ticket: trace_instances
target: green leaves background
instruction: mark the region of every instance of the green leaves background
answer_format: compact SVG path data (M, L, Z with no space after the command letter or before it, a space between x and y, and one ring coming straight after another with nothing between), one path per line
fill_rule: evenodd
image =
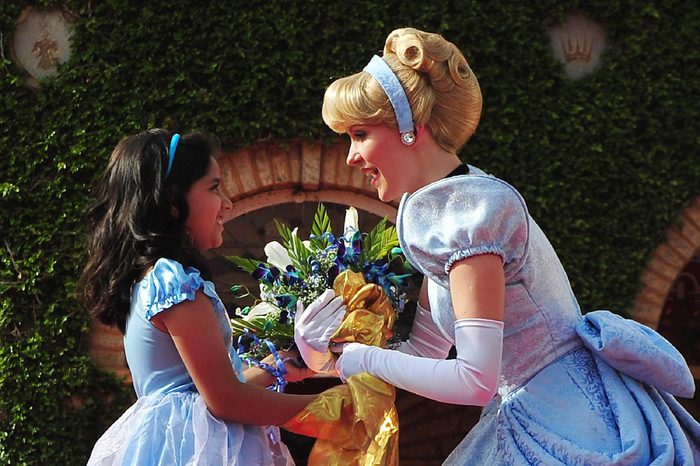
M521 191L531 212L558 251L584 311L603 307L622 313L630 308L646 261L678 214L700 191L700 79L700 3L678 0L508 1L439 1L410 4L400 0L343 2L154 0L149 2L68 0L64 2L5 0L0 5L0 309L0 465L84 464L94 441L130 402L130 389L94 368L87 353L88 318L75 296L75 282L84 259L82 215L90 201L89 187L122 135L158 125L181 131L206 129L220 136L229 150L268 138L335 139L323 126L320 115L323 91L333 78L361 70L372 54L380 52L386 35L396 27L412 26L441 33L463 49L481 82L485 108L477 133L461 153L462 158L508 181ZM36 92L25 87L23 74L8 57L15 19L28 4L53 7L64 5L75 14L72 56L55 79L46 80ZM544 24L577 9L605 26L609 45L597 73L578 81L568 81L551 51Z

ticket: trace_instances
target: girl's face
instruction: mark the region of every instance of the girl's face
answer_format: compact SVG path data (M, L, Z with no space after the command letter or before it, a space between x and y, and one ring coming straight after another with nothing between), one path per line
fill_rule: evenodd
M194 182L186 197L189 210L189 214L184 226L191 236L195 247L202 252L220 246L223 241L224 219L223 215L225 210L231 209L233 203L220 191L220 169L216 160L212 159L207 172L202 178Z
M385 125L358 125L351 127L348 131L351 143L346 162L350 166L357 167L361 173L369 178L372 186L377 189L379 198L384 202L388 202L400 198L404 193L412 191L410 182L412 178L411 171L413 167L410 156L410 149L401 142L398 131Z

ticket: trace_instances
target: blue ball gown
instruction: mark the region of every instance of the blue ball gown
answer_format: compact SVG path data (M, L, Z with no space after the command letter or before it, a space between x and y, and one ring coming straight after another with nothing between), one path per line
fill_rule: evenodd
M700 464L700 424L685 411L673 396L693 397L694 380L681 354L655 331L607 311L592 311L583 317L565 272L549 241L529 214L522 196L508 184L470 165L468 174L441 179L401 198L397 224L400 243L409 261L429 279L428 286L431 315L444 337L454 344L454 317L447 273L454 262L481 253L495 253L503 258L506 283L502 367L497 397L484 408L480 421L443 463L447 465L683 465Z
M241 362L232 346L232 332L226 311L211 282L203 280L198 271L168 259L159 259L152 270L133 287L131 305L124 340L125 353L138 399L102 436L94 446L88 465L208 466L293 465L293 461L286 446L280 441L278 428L244 425L219 419L213 416L197 391L169 334L159 330L149 322L152 317L185 300L194 300L196 291L201 290L211 300L221 328L222 336L229 348L229 357L240 381L245 382Z

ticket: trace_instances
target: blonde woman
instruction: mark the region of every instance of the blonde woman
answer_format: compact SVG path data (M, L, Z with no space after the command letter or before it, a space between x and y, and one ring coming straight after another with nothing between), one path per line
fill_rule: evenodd
M479 84L463 54L442 36L408 28L395 30L387 37L382 57L374 56L363 71L334 81L324 94L323 119L330 128L351 138L347 163L367 176L383 201L401 199L397 222L400 243L408 259L425 277L411 338L394 351L353 343L345 346L335 366L343 380L365 371L398 387L432 399L448 403L486 406L481 420L449 457L444 464L567 464L688 464L700 461L700 426L672 396L693 397L695 383L681 355L663 338L648 328L603 310L582 315L564 270L548 239L530 215L523 197L508 183L460 161L457 152L473 134L480 119L482 100ZM456 347L457 358L445 360L452 346Z

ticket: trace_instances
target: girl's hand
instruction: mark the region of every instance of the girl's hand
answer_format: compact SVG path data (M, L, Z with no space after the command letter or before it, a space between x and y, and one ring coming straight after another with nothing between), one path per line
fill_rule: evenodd
M344 347L349 343L341 343L331 342L329 345L329 349L332 353L337 354L342 354Z

